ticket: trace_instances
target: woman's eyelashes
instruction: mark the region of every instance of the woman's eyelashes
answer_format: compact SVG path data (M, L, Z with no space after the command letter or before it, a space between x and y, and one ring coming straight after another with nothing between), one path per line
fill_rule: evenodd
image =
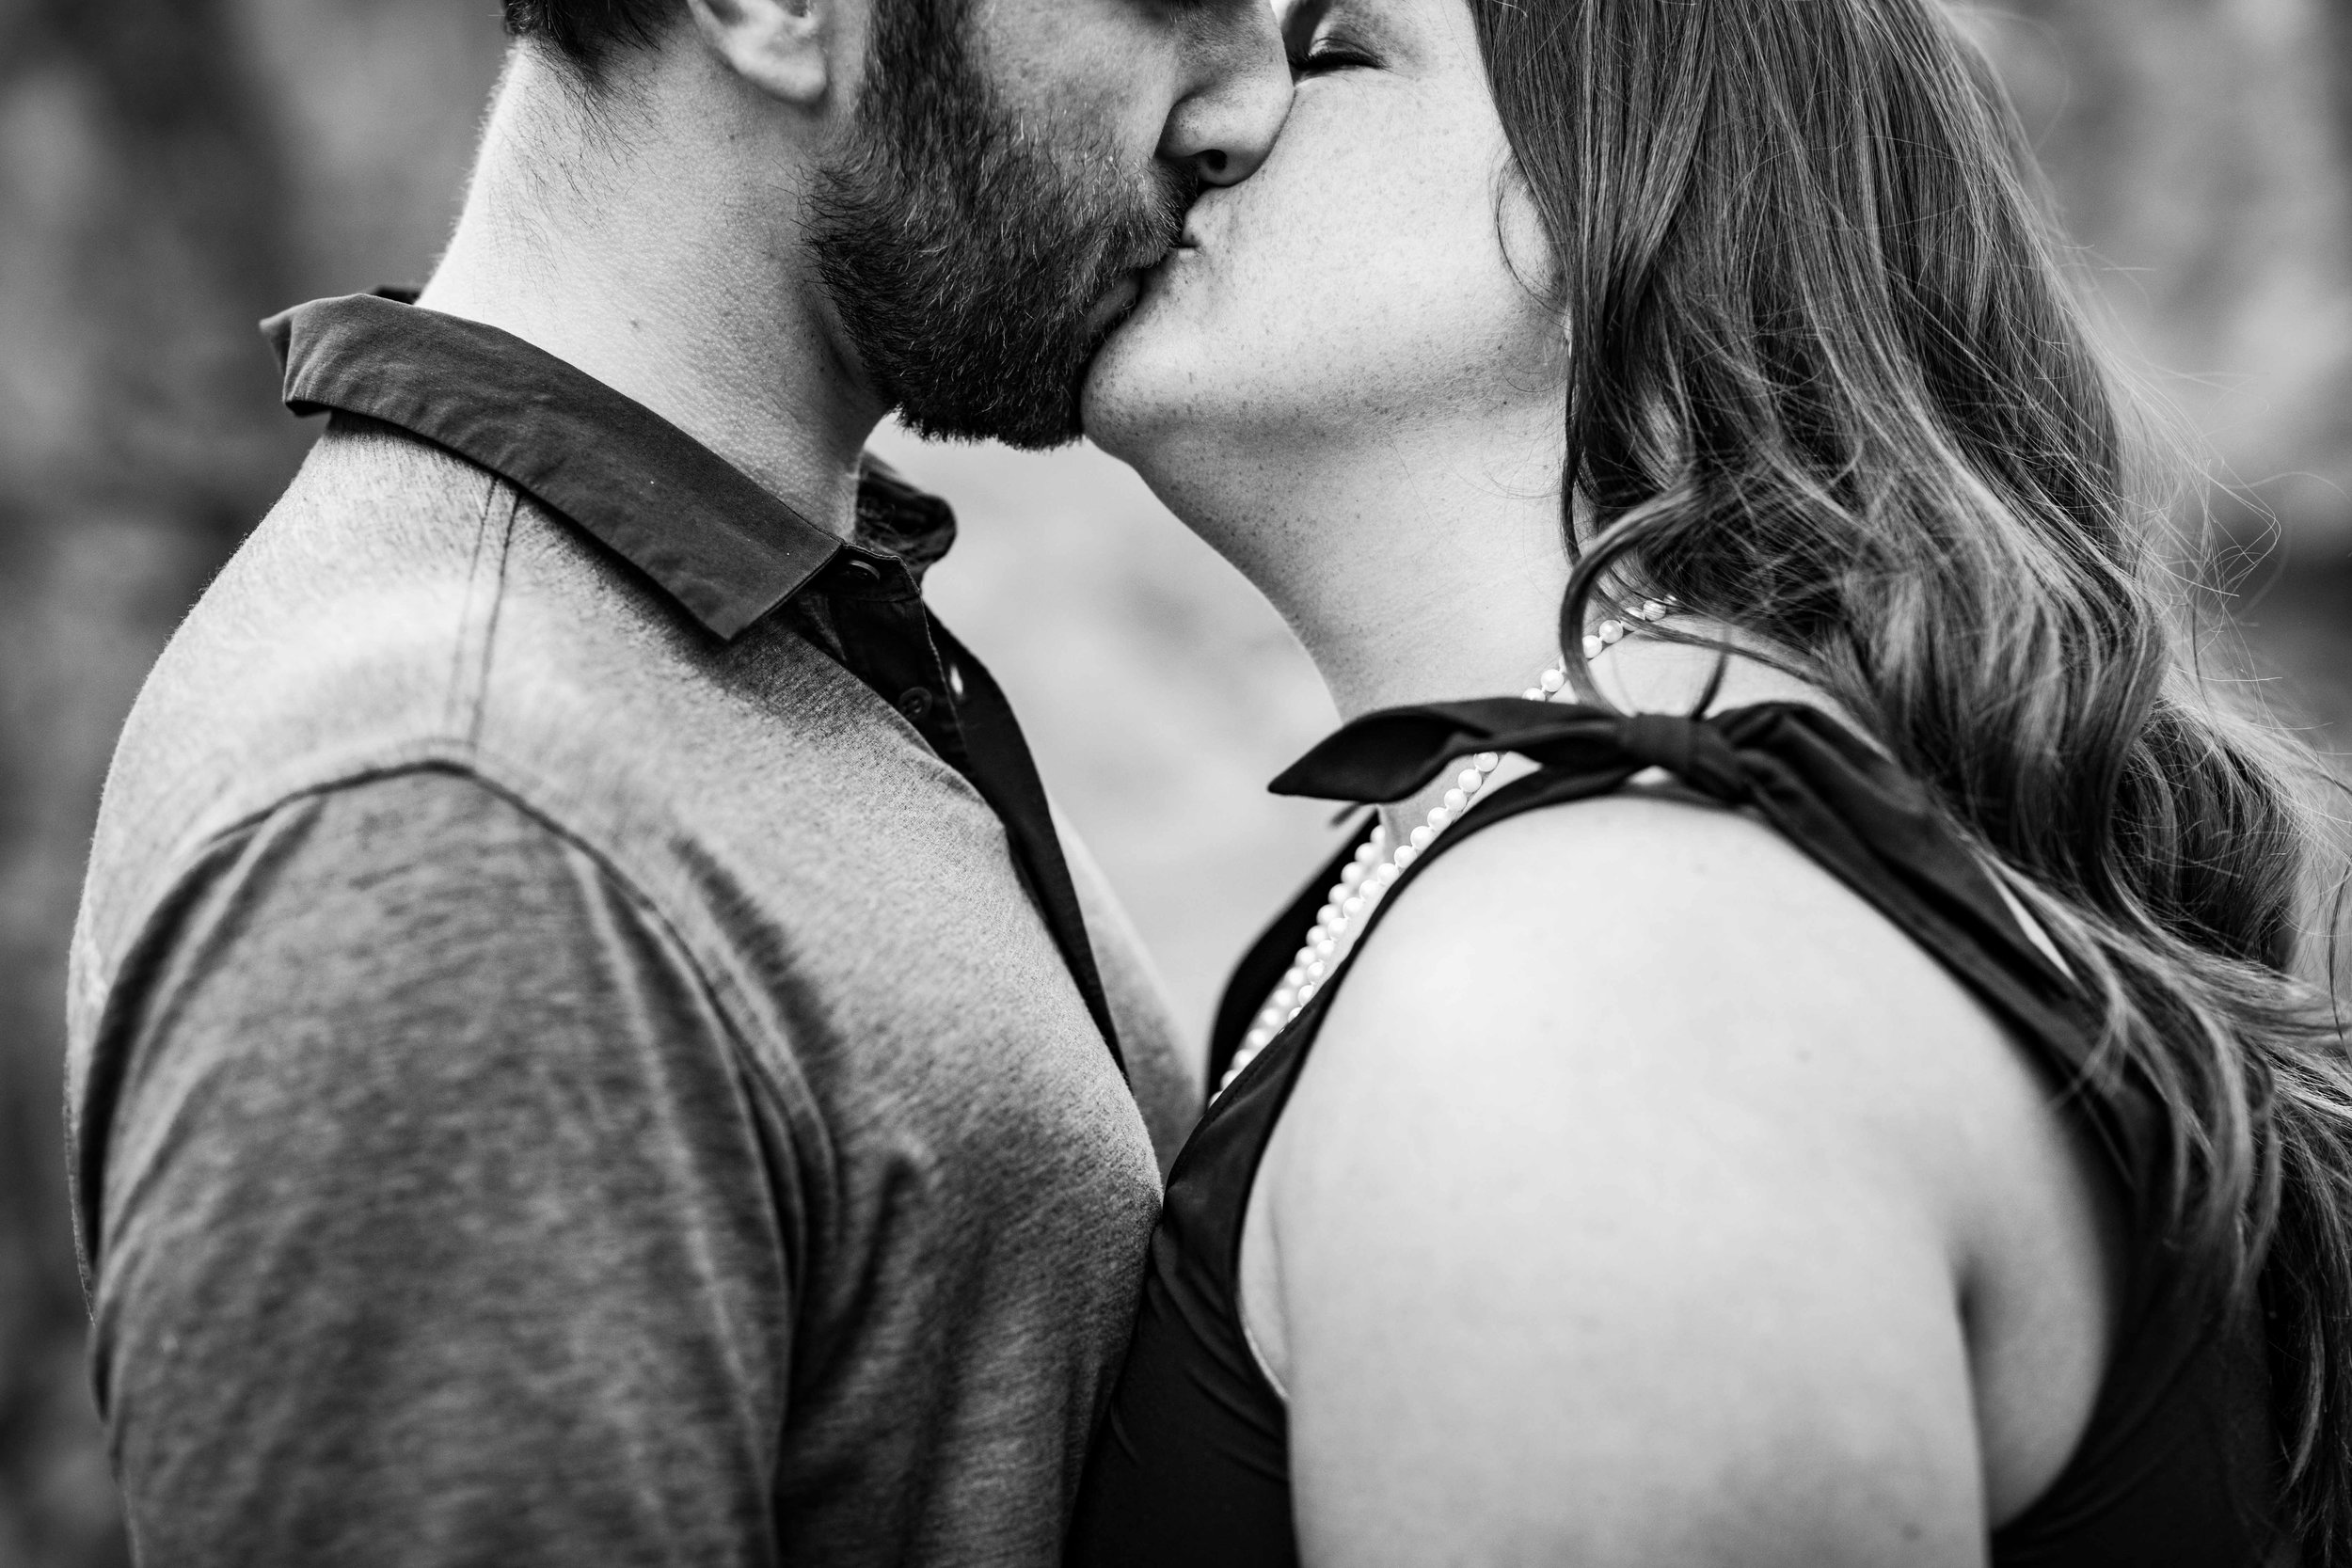
M1342 70L1376 67L1378 61L1366 51L1336 37L1326 37L1314 40L1302 49L1293 48L1289 53L1290 66L1294 76L1321 74Z
M1284 16L1282 30L1291 70L1295 78L1378 65L1378 60L1363 41L1349 0L1301 0Z

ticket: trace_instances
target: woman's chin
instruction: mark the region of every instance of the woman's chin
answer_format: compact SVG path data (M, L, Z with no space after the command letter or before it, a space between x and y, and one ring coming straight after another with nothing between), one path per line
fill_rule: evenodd
M1149 325L1132 319L1108 337L1091 363L1081 390L1080 416L1085 437L1104 451L1133 463L1198 410L1187 410L1198 385L1169 361L1165 341L1155 344Z
M1163 499L1215 490L1230 471L1262 463L1271 446L1282 446L1318 424L1311 412L1320 402L1343 403L1305 353L1281 353L1291 345L1280 337L1203 309L1183 277L1170 281L1148 277L1142 299L1125 321L1105 339L1089 366L1080 392L1080 425L1089 441L1136 468Z

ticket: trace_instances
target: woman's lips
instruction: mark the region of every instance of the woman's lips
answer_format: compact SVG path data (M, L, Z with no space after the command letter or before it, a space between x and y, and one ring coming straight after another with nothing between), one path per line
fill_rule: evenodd
M1199 244L1191 235L1187 234L1176 242L1143 276L1149 278L1172 263L1198 256L1201 252Z

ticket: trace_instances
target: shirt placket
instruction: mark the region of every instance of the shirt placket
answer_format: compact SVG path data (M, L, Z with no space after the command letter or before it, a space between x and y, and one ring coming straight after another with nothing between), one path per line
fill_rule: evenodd
M961 684L957 670L935 644L915 578L902 561L847 549L821 580L821 613L841 664L898 711L950 766L967 771L968 756L957 710Z

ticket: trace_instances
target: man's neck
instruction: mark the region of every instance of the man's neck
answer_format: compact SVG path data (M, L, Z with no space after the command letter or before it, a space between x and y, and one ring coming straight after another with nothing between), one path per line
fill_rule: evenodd
M810 257L778 236L797 234L798 172L739 151L757 138L725 135L726 88L692 49L667 50L648 70L668 76L610 110L610 123L593 123L555 65L518 48L495 102L463 213L452 243L419 304L501 328L564 360L661 415L823 527L846 537L853 525L859 452L884 410L842 359Z

